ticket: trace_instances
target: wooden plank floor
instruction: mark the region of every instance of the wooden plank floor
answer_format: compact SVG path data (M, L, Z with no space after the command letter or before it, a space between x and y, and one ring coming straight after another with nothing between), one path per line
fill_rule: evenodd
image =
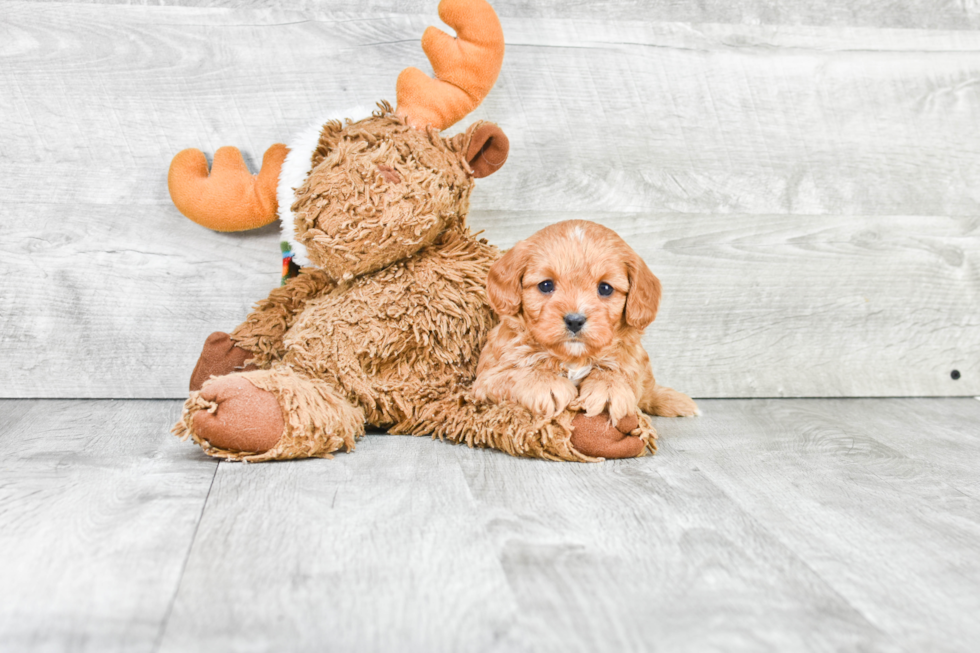
M950 399L711 400L702 402L703 418L659 421L662 447L657 457L592 465L544 463L408 437L367 436L350 456L251 466L216 462L166 433L181 407L178 401L4 400L0 411L0 651L262 651L266 650L533 651L970 651L980 639L980 400Z

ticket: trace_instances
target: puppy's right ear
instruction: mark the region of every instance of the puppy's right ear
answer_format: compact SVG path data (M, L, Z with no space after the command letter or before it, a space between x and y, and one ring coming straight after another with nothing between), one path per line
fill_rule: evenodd
M526 241L521 241L505 253L503 257L494 263L489 270L487 285L487 294L490 305L499 316L509 316L516 315L520 309L522 288L521 281L527 265L529 249Z

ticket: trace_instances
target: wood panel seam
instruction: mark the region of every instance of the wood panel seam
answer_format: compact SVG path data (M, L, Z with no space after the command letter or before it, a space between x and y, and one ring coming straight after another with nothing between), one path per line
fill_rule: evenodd
M161 622L158 634L153 646L153 653L158 653L165 637L174 606L181 589L188 562L193 551L200 527L221 461L215 460L214 472L206 494L202 503L202 507L189 542L187 552L184 558L173 594L169 602L164 616Z
M820 581L826 591L852 609L865 623L882 637L893 644L897 644L888 632L881 629L868 615L845 596L822 574L800 555L797 549L793 548L776 532L759 520L750 507L741 502L713 479L710 473L697 464L697 458L692 456L687 451L672 451L671 455L678 456L691 461L692 467L704 476L704 480L739 508L744 518L750 520L753 525L772 539L773 543L783 549L786 555L796 561L811 573Z

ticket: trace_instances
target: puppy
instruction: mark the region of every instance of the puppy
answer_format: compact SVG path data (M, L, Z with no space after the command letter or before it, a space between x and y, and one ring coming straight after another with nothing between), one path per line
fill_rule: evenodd
M662 286L644 262L614 231L595 223L574 219L549 226L516 245L489 269L487 292L490 304L502 321L490 332L479 361L473 394L480 400L520 403L534 413L551 417L570 407L594 416L607 411L613 424L639 410L660 416L687 416L700 414L694 401L682 393L656 384L648 355L641 345L641 335L657 314Z

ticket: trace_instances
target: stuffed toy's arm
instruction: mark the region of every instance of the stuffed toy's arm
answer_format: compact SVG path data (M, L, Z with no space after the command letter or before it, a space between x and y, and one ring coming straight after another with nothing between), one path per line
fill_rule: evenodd
M312 268L303 268L299 275L288 280L284 286L274 289L267 298L257 303L254 309L242 323L231 333L231 339L254 355L250 362L262 368L281 358L284 353L283 337L309 300L330 291L335 285L323 271Z

